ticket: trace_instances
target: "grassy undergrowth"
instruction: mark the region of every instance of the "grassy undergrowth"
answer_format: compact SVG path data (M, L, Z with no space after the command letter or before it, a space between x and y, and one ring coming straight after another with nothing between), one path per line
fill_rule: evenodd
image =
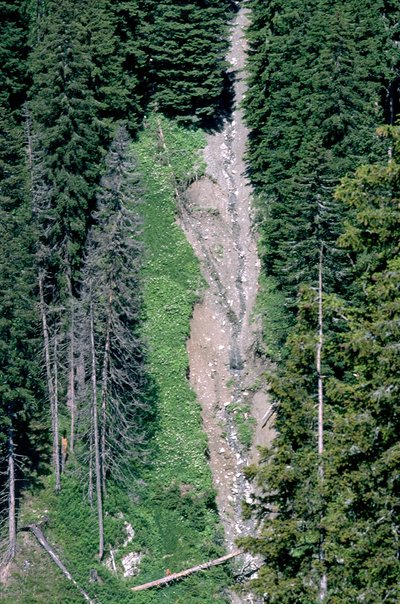
M202 132L184 130L163 118L151 117L134 147L143 179L145 202L142 207L146 250L144 275L145 335L149 351L149 370L154 383L157 409L151 462L127 493L110 484L105 506L106 549L114 548L117 565L130 552L141 552L140 574L136 578L124 579L120 570L118 577L96 560L97 528L95 512L85 503L82 489L72 474L64 480L63 492L57 497L53 494L51 477L45 482L43 490L25 501L21 515L21 523L37 520L46 514L51 518L45 533L59 551L72 574L99 604L221 604L226 601L223 590L230 582L229 568L221 566L191 577L174 586L133 594L128 587L164 576L166 569L174 572L223 554L222 530L218 522L211 476L205 457L206 437L202 430L199 406L187 380L188 360L185 346L193 306L203 286L197 261L176 221L175 186L184 184L200 173L199 151L205 143ZM32 538L26 538L18 557L18 572L2 595L3 603L44 604L77 604L83 601L50 561L44 562L46 554L32 545ZM135 532L133 540L124 547L126 521L131 524ZM89 582L91 568L97 570L99 582ZM164 136L163 144L159 136L160 126Z
M228 412L232 414L235 424L239 441L246 450L249 450L252 444L256 421L251 415L251 409L250 404L243 402L237 402L235 403L230 403L227 408Z

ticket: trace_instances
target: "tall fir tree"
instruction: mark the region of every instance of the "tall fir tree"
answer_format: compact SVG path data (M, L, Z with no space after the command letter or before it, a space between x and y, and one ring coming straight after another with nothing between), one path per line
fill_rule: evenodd
M278 2L260 2L256 0L251 3L253 14L248 34L250 44L249 67L249 90L245 102L247 121L251 129L248 158L250 175L258 195L264 246L263 257L266 271L275 277L293 309L298 286L304 282L316 284L320 243L325 244L325 281L327 287L338 288L343 279L340 269L341 262L335 245L340 217L333 198L334 189L340 178L363 161L384 156L383 148L375 134L375 126L385 117L382 99L383 85L388 86L396 74L397 62L394 43L398 25L391 25L381 2L369 2L367 6L339 1L333 3L320 0L310 7L301 1L293 0L283 5Z
M64 264L64 271L77 272L81 261L83 246L86 238L90 213L93 209L98 173L98 164L102 156L100 112L102 104L95 97L93 80L94 70L87 38L87 32L82 23L82 10L75 1L69 0L61 4L50 0L46 5L46 14L39 23L38 40L31 55L30 62L32 76L31 105L34 127L37 134L39 147L45 151L45 176L53 195L51 209L53 216L53 226L49 239L50 246L56 250L55 265L56 273Z
M400 141L398 128L381 130L390 140L392 158L387 165L369 165L358 169L355 176L344 180L337 193L338 200L351 210L340 242L353 259L354 287L346 313L348 318L348 331L343 344L343 362L352 372L353 382L345 387L335 387L346 413L337 414L333 426L336 436L336 450L335 463L342 495L340 512L335 520L340 522L343 531L335 536L344 554L346 573L343 577L342 600L357 598L367 602L385 601L395 603L399 598L399 546L398 539L400 520L398 505L399 485L399 405L400 373L398 349L400 304L399 271L399 232L400 228L399 191L399 173Z
M43 395L39 341L39 315L35 312L36 290L33 248L35 237L28 195L24 132L22 121L22 105L26 98L27 91L26 62L28 52L27 35L27 19L23 2L2 2L0 6L1 14L1 44L0 56L2 61L0 103L0 219L1 230L0 319L1 342L0 349L0 509L1 519L8 519L8 541L5 562L15 555L18 501L24 488L29 485L45 467L48 455L47 418L41 403Z
M211 121L220 103L224 88L225 56L228 48L227 33L231 14L230 3L226 0L189 0L177 3L170 0L164 0L160 3L153 0L147 0L143 3L146 26L144 30L145 38L144 49L150 58L148 64L151 92L151 97L163 113L190 123L203 124Z
M250 509L262 521L259 537L242 540L245 547L264 556L265 564L252 586L267 601L288 603L325 601L344 604L350 601L386 601L395 603L399 598L398 531L398 414L399 260L398 155L399 151L398 132L391 130L393 157L387 165L368 165L359 169L355 176L344 180L336 195L338 203L345 207L348 220L338 244L345 249L355 287L346 290L347 300L331 294L323 295L324 332L321 369L318 371L317 296L313 289L306 288L301 295L296 325L287 343L287 358L271 381L275 407L277 436L270 449L265 452L260 466L248 472L258 483L258 497ZM323 452L317 445L317 388L320 378L324 383ZM326 577L326 594L321 598L321 577ZM323 480L318 469L322 460Z

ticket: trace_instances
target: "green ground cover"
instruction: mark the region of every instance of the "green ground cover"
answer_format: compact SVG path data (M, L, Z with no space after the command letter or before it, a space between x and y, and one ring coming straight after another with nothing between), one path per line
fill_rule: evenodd
M185 345L193 306L203 287L198 262L176 221L175 186L182 187L203 171L199 151L205 143L201 131L187 130L163 118L153 116L148 120L140 137L133 145L143 180L143 234L146 250L144 274L144 335L148 348L148 366L153 385L156 417L149 464L126 492L110 484L105 504L106 557L112 547L117 562L129 552L140 552L142 556L139 576L128 579L117 577L96 559L97 531L95 513L85 500L84 490L71 469L59 497L53 493L51 476L45 482L43 490L26 499L21 514L21 524L37 520L47 513L50 519L46 532L50 542L54 544L77 581L101 604L196 604L221 604L226 601L224 590L231 580L228 567L219 567L188 578L175 586L134 594L128 586L160 578L167 569L174 572L223 554L223 536L217 513L210 471L205 457L206 438L201 425L200 408L187 381L188 361ZM30 547L25 537L18 559L18 574L2 594L3 603L45 604L77 604L83 600L51 562L45 560L46 554ZM126 521L131 524L135 532L132 542L124 547ZM89 583L90 569L95 569L100 577L97 583ZM161 144L160 127L165 138Z

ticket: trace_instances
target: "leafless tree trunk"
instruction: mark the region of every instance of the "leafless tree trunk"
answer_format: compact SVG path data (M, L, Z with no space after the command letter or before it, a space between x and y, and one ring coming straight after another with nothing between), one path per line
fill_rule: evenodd
M99 532L99 558L102 559L104 552L104 533L103 520L102 497L101 468L101 461L99 437L98 415L97 404L97 389L96 366L95 338L94 335L94 322L93 303L90 299L90 339L91 361L91 374L92 396L92 414L93 436L94 452L95 470L96 492Z
M101 457L102 463L101 467L102 471L102 485L103 493L106 494L106 427L107 423L106 419L107 409L108 387L110 362L110 347L111 325L111 315L112 291L110 287L108 303L108 311L104 349L102 372L102 389L101 396L102 400L101 415L102 418L101 423Z
M28 168L32 176L33 168L33 154L32 131L32 121L29 109L26 102L23 109L23 116L25 119L25 130L27 146ZM31 178L31 193L33 199L33 178Z
M42 531L38 525L33 524L28 527L32 533L36 538L39 543L43 548L49 555L53 561L60 569L68 580L71 581L87 602L91 604L95 604L88 594L80 586L75 580L65 566L53 548L49 543L45 537Z
M316 365L318 388L318 469L320 483L321 489L324 479L324 468L323 464L324 444L324 395L323 386L322 363L322 354L324 341L323 318L323 245L321 244L319 257L318 276L318 336L316 352ZM326 572L323 572L320 578L319 591L319 601L323 602L327 595L327 577ZM323 564L325 559L323 538L321 537L319 557Z
M15 455L13 435L12 415L9 411L10 420L11 424L8 429L7 448L7 480L8 516L8 544L6 552L3 558L0 562L5 565L12 561L16 553L16 504L15 481Z
M9 558L13 559L16 552L16 507L15 484L15 468L14 445L12 432L12 428L10 428L8 447L8 480L9 502L8 510L9 528Z
M182 196L179 190L168 153L168 149L165 140L164 134L162 129L161 122L159 118L157 118L158 130L158 136L165 153L168 167L171 169L172 179L172 183L174 190L175 197L177 202L180 202ZM178 209L180 212L179 204Z
M142 247L138 241L140 221L136 212L124 203L129 200L129 205L138 205L139 185L135 171L135 163L128 157L129 137L122 129L113 144L107 160L108 171L101 183L101 190L98 197L98 209L95 215L96 226L92 228L87 244L86 260L82 274L82 317L77 310L77 327L82 323L83 341L95 349L97 360L97 388L99 397L97 411L97 428L90 426L87 442L89 458L89 498L91 490L91 481L96 491L96 444L89 434L99 437L100 455L101 489L103 500L106 495L107 474L110 470L115 480L129 480L134 455L141 456L142 434L139 424L145 412L146 406L140 395L143 376L141 360L141 343L135 329L138 320L140 303L139 270ZM92 365L90 371L93 375L96 368ZM91 422L96 422L92 415ZM78 376L77 383L80 389Z
M47 386L50 402L52 425L53 447L52 446L53 463L55 471L56 483L56 490L59 490L60 482L60 461L58 435L58 415L57 404L55 398L55 392L53 380L51 364L49 331L47 321L46 306L44 296L44 276L42 272L39 272L39 278L38 276L39 286L40 308L42 323L44 347L46 371L47 382Z
M69 333L68 376L67 405L70 411L70 438L69 447L72 454L74 450L75 438L76 405L75 384L75 314L74 301L70 276L68 276L68 287L70 303L70 322Z
M154 587L158 587L180 579L196 572L203 571L224 563L242 554L242 551L236 551L221 557L176 573L171 574L160 579L130 588L133 591L143 591Z
M318 444L319 466L319 475L322 480L324 474L322 457L324 450L324 431L323 427L324 411L323 382L323 378L321 368L321 363L323 344L323 307L322 303L323 289L323 279L322 275L323 265L323 249L321 244L319 263L318 290L318 337L316 353L316 367L318 383Z
M89 474L88 495L90 506L93 507L94 497L94 486L93 482L94 468L94 439L93 416L93 410L91 405L90 416L90 421L89 444Z
M43 160L36 147L36 140L32 130L32 121L28 104L25 104L24 110L27 151L27 161L30 177L30 188L33 216L39 233L36 252L38 268L39 303L42 324L47 386L50 405L52 428L52 453L55 476L55 488L57 492L61 489L60 474L59 424L58 409L57 358L51 366L50 333L47 316L47 309L44 292L44 285L46 272L44 268L50 255L50 249L47 242L47 235L48 213L50 202L50 189L46 181L43 170ZM57 357L57 341L54 340L54 352Z
M54 355L53 364L54 386L54 440L55 454L57 458L55 477L56 480L55 489L57 493L61 490L61 482L60 459L59 436L58 415L58 369L57 350L58 344L57 335L54 338Z

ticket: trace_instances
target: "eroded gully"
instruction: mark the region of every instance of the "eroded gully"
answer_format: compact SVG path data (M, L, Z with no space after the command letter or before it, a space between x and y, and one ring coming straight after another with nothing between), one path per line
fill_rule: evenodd
M247 23L247 10L241 9L237 15L231 31L231 47L228 58L231 73L234 77L234 109L231 117L224 122L222 131L208 136L204 156L207 166L205 176L193 183L187 191L181 210L181 225L200 262L208 287L201 302L196 305L191 323L191 334L187 344L190 368L190 381L201 406L204 428L208 436L210 463L217 495L217 505L225 533L227 549L233 551L236 537L251 534L254 528L251 523L243 520L241 512L241 501L250 497L251 487L244 477L243 470L256 457L256 446L269 443L273 433L268 426L261 427L269 406L264 377L265 368L257 352L257 343L260 338L260 324L254 313L260 265L254 228L250 186L245 176L244 156L247 134L240 105L246 89L243 71L246 54L245 30ZM255 425L252 449L247 452L239 440L235 411L239 406L245 415L250 408ZM234 596L233 601L250 601Z

